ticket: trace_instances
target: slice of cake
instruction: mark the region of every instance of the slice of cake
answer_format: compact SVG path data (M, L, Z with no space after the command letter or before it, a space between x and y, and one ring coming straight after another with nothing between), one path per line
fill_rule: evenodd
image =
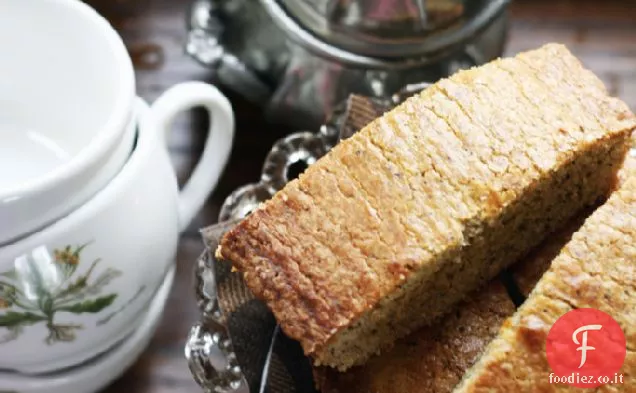
M606 195L623 160L636 119L623 102L609 96L601 82L561 45L551 45L455 74L404 102L337 146L223 237L216 256L231 261L252 291L270 307L286 334L299 342L316 365L328 365L343 370L366 361L372 355L392 345L398 339L438 319L467 294L477 289L571 218L578 211Z
M458 384L466 370L474 364L485 347L496 335L504 320L514 312L515 308L502 284L495 280L477 292L468 300L460 304L455 311L447 315L438 323L433 326L424 328L398 341L393 348L382 354L371 359L365 365L353 367L343 373L329 367L321 367L314 370L315 381L322 393L393 393L398 392L421 393L433 392L438 393L449 393Z
M504 326L495 340L489 345L477 364L467 373L461 385L456 389L455 393L482 392L554 392L568 390L568 386L550 383L551 369L546 358L546 340L549 330L559 317L573 309L592 308L601 310L612 316L623 329L627 344L627 355L622 371L624 384L606 385L599 391L636 391L636 177L632 176L626 180L619 190L613 193L607 202L591 215L554 260L522 306Z

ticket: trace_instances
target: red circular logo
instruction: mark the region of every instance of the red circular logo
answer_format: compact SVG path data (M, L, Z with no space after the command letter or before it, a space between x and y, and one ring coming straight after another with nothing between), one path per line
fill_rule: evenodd
M593 388L608 384L623 384L622 376L619 372L624 362L626 354L626 342L624 334L618 323L608 314L599 310L587 308L570 311L558 319L549 332L546 343L547 360L553 372L550 376L551 383L566 384L574 387Z

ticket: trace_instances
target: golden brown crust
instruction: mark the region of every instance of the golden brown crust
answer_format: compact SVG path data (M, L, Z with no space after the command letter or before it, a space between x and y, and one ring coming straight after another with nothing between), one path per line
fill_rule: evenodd
M610 314L621 326L624 331L630 356L621 370L623 374L634 375L636 368L633 356L636 343L636 176L625 181L619 190L615 191L606 203L592 214L552 263L524 304L504 326L498 336L489 346L477 365L471 371L455 393L504 392L553 392L566 390L565 386L549 384L550 369L545 354L545 341L550 328L560 316L575 308L596 308ZM636 386L636 381L630 380L620 387L621 391L632 391ZM604 387L605 391L611 391L612 387Z
M243 273L246 283L255 294L266 302L287 334L300 342L307 354L315 355L325 348L341 329L350 325L408 279L414 271L437 270L440 255L450 249L464 247L466 233L486 223L497 220L501 210L579 152L598 143L616 143L636 125L633 116L622 102L608 97L601 83L561 46L549 45L544 48L457 74L440 82L374 122L340 144L231 231L225 235L217 252L218 257L229 261ZM530 104L533 94L545 96L555 91L552 104L543 112L537 104ZM497 102L498 94L504 94L505 100ZM541 118L527 113L544 113Z
M465 371L475 362L483 349L495 336L504 320L514 312L514 306L501 283L495 281L476 293L467 301L459 305L456 311L448 315L436 325L422 329L399 341L394 348L372 359L362 366L354 367L342 373L327 367L315 368L314 375L322 393L392 393L397 392L426 393L431 392L440 393L451 392L460 380Z

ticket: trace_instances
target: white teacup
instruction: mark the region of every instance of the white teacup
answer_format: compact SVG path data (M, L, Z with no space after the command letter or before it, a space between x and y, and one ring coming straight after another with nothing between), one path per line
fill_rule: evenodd
M60 218L87 200L106 184L121 168L131 151L134 133L134 114L135 82L132 62L120 37L103 17L80 0L9 0L0 2L0 46L2 53L0 64L0 245L7 244Z
M49 372L77 364L106 350L131 333L144 317L144 312L174 261L179 232L186 227L215 184L229 155L233 133L234 120L230 103L217 89L209 85L194 82L179 85L169 90L150 108L139 98L137 102L139 117L136 146L120 172L89 201L52 225L13 244L0 248L0 369L7 369L29 374ZM209 134L202 157L189 180L180 192L167 151L164 137L174 116L182 110L201 104L208 109L212 118Z

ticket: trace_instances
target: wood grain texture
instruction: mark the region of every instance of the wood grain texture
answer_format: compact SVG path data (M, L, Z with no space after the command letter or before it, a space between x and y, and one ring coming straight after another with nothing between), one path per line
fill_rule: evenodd
M197 229L215 223L222 200L235 188L258 179L264 158L274 141L292 131L283 127L266 124L258 109L232 92L224 91L232 102L236 114L237 126L235 141L230 161L217 188L193 222L182 236L177 257L177 276L161 323L150 345L134 366L104 392L153 393L181 393L201 391L192 378L183 355L183 346L188 330L198 317L192 286L192 268L202 248ZM625 100L632 108L636 107L636 0L515 0L512 7L510 33L506 53L511 54L538 46L549 41L557 41L565 44L605 81L612 92ZM186 33L186 12L192 0L86 0L111 22L121 34L135 63L138 93L143 98L151 102L170 86L182 81L197 80L215 83L211 73L186 56L183 49ZM207 132L207 118L201 110L194 110L180 116L174 124L174 130L169 139L171 157L181 184L187 178L201 151Z

